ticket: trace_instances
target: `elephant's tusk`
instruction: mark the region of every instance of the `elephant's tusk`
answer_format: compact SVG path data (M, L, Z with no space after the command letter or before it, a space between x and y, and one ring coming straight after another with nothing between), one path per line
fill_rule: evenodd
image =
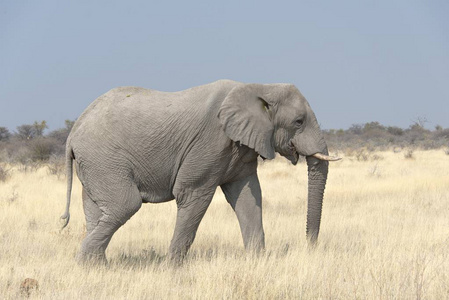
M316 153L313 155L312 156L321 160L330 161L337 161L343 159L339 157L330 156L319 153Z

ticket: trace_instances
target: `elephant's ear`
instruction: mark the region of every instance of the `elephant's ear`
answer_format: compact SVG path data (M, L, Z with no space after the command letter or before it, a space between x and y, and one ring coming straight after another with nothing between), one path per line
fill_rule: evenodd
M230 138L235 142L239 142L253 149L261 156L268 159L273 159L275 155L273 140L274 127L271 121L269 112L270 106L262 97L262 85L252 84L243 84L233 88L224 100L219 111L218 116L226 134Z

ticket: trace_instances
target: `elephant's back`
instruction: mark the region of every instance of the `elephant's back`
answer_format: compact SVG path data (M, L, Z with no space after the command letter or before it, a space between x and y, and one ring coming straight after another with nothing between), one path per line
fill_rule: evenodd
M100 96L91 103L84 111L76 121L70 133L69 140L71 141L90 136L98 137L97 141L101 140L101 137L107 137L107 132L114 131L115 138L121 134L126 134L125 130L125 126L142 114L143 106L143 100L148 103L153 97L148 96L158 92L153 90L137 87L117 87Z
M221 80L210 84L176 92L164 92L132 86L115 88L100 96L90 104L74 124L70 139L80 136L92 135L100 138L105 136L105 132L112 132L115 139L120 138L128 139L130 135L149 136L171 134L175 131L180 132L184 131L186 126L191 127L205 121L204 118L215 117L222 100L225 96L237 83L232 81Z
M206 114L207 107L206 103L211 97L212 87L202 86L178 92L165 92L137 87L117 87L100 96L89 105L75 123L69 136L68 143L73 148L91 148L86 146L87 142L99 149L114 149L114 156L120 150L128 152L138 152L145 156L150 156L154 159L162 159L173 154L172 152L181 151L186 145L185 141L193 139L212 116L216 116L216 113ZM218 107L214 108L218 111Z

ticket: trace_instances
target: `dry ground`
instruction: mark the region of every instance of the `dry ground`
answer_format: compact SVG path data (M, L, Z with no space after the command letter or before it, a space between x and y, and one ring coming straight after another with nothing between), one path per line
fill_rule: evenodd
M66 184L64 179L49 175L46 168L24 173L14 168L8 181L0 183L0 298L11 299L21 298L20 285L25 278L37 279L40 288L30 293L30 298L64 299L243 299L449 299L449 156L440 150L414 152L414 159L405 159L404 153L380 152L366 161L358 161L353 155L331 165L324 203L322 227L317 248L313 250L307 248L305 237L306 195L307 178L305 163L293 167L282 159L264 163L258 168L264 196L264 225L266 233L266 253L257 257L245 254L236 218L219 190L200 227L186 264L177 268L169 266L165 259L174 226L176 208L174 201L164 204L147 204L123 227L115 235L107 251L111 266L87 269L76 265L74 259L85 231L79 181L74 184L71 212L72 217L68 227L60 233L60 215L64 212Z

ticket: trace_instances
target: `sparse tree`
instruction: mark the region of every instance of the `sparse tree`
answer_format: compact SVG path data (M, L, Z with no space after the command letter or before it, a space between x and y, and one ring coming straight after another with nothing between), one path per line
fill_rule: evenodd
M387 132L393 135L398 136L399 136L403 135L404 131L402 128L394 126L391 126L387 127Z
M67 120L65 120L65 128L58 129L53 131L48 134L48 138L49 137L53 138L60 142L64 144L73 126L75 121Z
M434 137L437 139L444 139L448 141L449 143L449 128L444 129L442 128L440 129L435 131L434 133Z
M35 121L33 125L34 135L36 137L43 136L43 134L44 130L48 128L47 124L45 120L44 120L39 123L40 122Z
M0 141L5 141L9 139L11 135L9 131L6 127L0 127Z
M34 130L33 126L28 124L24 124L17 127L17 135L20 139L27 140L32 139L34 136Z
M425 128L425 124L428 123L427 117L419 116L412 120L413 124L411 125L411 129L415 128L415 129L419 127L423 129Z
M73 120L70 120L66 119L65 122L66 129L70 132L75 122L75 120L71 121Z
M376 121L374 122L365 123L363 130L365 132L376 130L383 131L385 130L385 127L378 122Z
M31 125L27 124L21 125L17 127L17 135L20 139L24 140L28 140L32 139L36 137L42 137L43 135L44 130L48 128L47 124L48 123L44 120L40 122L36 121Z
M349 127L348 131L353 134L359 135L363 133L363 128L362 124L352 124L350 128Z

